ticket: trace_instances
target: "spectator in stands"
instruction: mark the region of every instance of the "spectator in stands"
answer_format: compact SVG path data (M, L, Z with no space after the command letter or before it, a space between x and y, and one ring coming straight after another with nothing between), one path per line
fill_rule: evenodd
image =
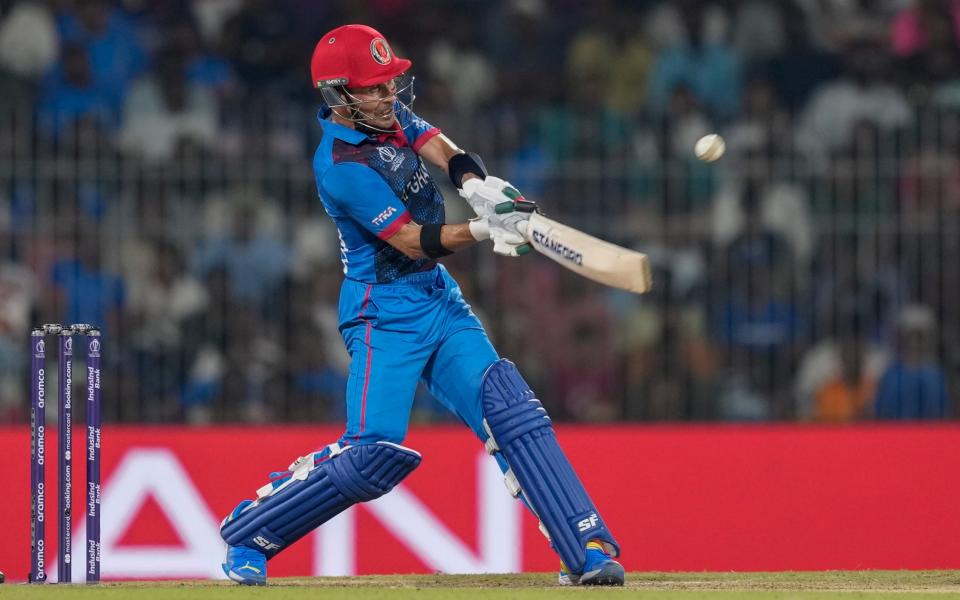
M178 248L168 241L161 240L153 243L152 266L142 285L131 287L128 309L132 330L132 347L140 372L139 384L145 410L143 417L149 420L163 421L177 416L179 409L179 395L189 367L194 363L199 341L197 334L199 322L207 308L209 300L207 292L203 285L186 271L184 260Z
M857 315L841 315L833 324L832 328L837 334L823 339L809 349L801 362L795 385L799 418L821 422L848 422L869 417L878 381L888 359L884 349L867 338L861 328L861 318Z
M793 286L795 273L791 266L795 259L788 241L779 230L768 227L763 219L759 191L754 185L746 185L741 200L744 217L743 231L718 250L723 258L716 267L709 301L712 311L712 328L729 367L736 373L745 377L742 383L745 389L764 395L769 403L768 412L774 416L789 416L793 405L788 391L798 352L802 349L806 327L806 315Z
M183 408L188 422L202 424L212 420L262 422L283 416L285 409L284 395L290 390L285 384L284 347L286 341L275 326L265 320L259 312L236 295L233 277L229 271L232 266L212 266L205 274L204 284L210 300L197 328L201 338L195 360L190 369L182 397Z
M769 157L782 154L789 154L793 149L794 138L789 112L772 80L763 74L755 74L746 81L744 92L742 110L737 119L727 128L725 136L729 152L735 156L761 147L766 150Z
M559 396L555 399L562 405L561 415L580 421L608 421L620 417L620 407L616 401L617 366L613 352L607 341L611 332L603 328L608 324L595 322L589 319L581 319L570 329L570 338L566 345L567 350L554 365L555 369L553 376Z
M701 3L694 0L685 0L677 4L685 30L685 39L680 43L664 48L655 59L648 84L647 108L655 118L662 118L666 113L676 87L681 86L688 88L711 117L721 120L733 117L740 107L741 81L739 65L733 50L715 23L723 17L717 15L718 7Z
M697 159L691 150L699 138L715 130L712 120L708 116L693 91L684 85L677 85L673 90L666 118L658 124L659 158L663 166L669 165L674 169L673 176L662 179L664 188L661 194L665 201L664 210L673 215L696 214L706 210L714 193L716 170L713 166Z
M56 313L51 311L47 314L59 314L59 323L88 323L100 325L104 336L122 329L127 301L127 294L124 280L111 272L104 266L100 245L102 241L89 232L97 231L95 227L87 223L78 225L72 247L73 251L65 254L53 265L50 282L53 286L52 302L62 309Z
M918 0L902 11L893 19L890 30L891 46L896 55L906 57L922 52L930 47L934 35L939 35L940 30L944 29L949 37L956 43L960 43L960 0ZM931 35L935 31L939 32Z
M500 100L507 104L514 104L525 109L535 108L541 105L557 103L564 98L563 79L555 75L558 62L565 52L566 42L559 20L553 17L552 12L544 0L507 0L491 6L485 21L484 35L486 44L485 53L493 62L498 76L497 90Z
M568 44L565 63L568 93L577 85L588 85L597 101L624 117L632 118L641 112L653 58L653 54L644 36L637 33L643 22L643 15L637 7L617 5L607 2L590 3L584 22L579 22Z
M185 57L180 49L172 46L160 51L155 60L155 70L152 74L138 81L129 92L124 110L124 122L120 137L122 146L130 152L152 162L164 162L174 158L185 144L190 144L202 147L212 146L217 138L218 126L218 111L216 99L208 87L188 81Z
M777 144L790 148L790 142L781 138L790 134L785 125L775 122L776 116L766 111L776 109L761 108L751 104L746 109L747 120L741 121L732 128L730 139L736 175L731 177L713 200L711 221L714 244L726 246L746 229L746 213L754 204L764 227L775 232L790 245L791 255L798 263L787 267L803 268L810 260L813 248L813 233L807 197L802 187L780 178L771 161L778 151ZM773 89L749 86L747 97L766 96Z
M267 210L256 196L241 196L230 211L230 229L226 232L209 238L196 254L196 264L200 275L205 277L211 270L222 268L226 270L233 300L256 311L268 309L267 304L273 293L289 274L292 266L292 251L287 241L279 237L279 232L270 230L266 219Z
M502 159L504 176L519 189L523 189L525 197L538 202L546 200L549 195L551 186L554 182L551 174L556 165L552 152L553 148L548 148L540 133L539 129L525 119L516 111L503 111L498 116L497 123L499 127L498 133L503 155Z
M903 172L900 181L900 210L910 215L941 215L945 218L956 219L960 214L960 164L957 147L949 147L951 143L955 144L960 141L960 115L946 115L941 122L943 132L953 132L954 139L939 145L936 140L923 140L915 155L904 156Z
M131 22L118 7L113 6L106 0L76 0L73 9L62 12L58 15L60 33L64 41L82 46L89 57L91 79L94 86L109 99L111 110L118 114L122 109L128 87L148 67L148 56Z
M214 92L219 96L225 96L233 92L237 82L229 62L218 54L205 43L196 26L190 21L186 21L174 25L167 33L171 45L179 50L184 56L187 80L192 84L198 84Z
M708 420L714 416L716 393L716 360L707 332L706 312L696 298L704 279L702 258L689 249L668 248L653 245L645 247L654 265L653 277L657 283L652 290L616 319L617 354L624 359L624 417L628 419L659 420Z
M76 126L81 123L91 123L98 129L112 130L116 126L117 116L108 93L93 81L88 53L83 46L67 42L62 48L61 57L44 79L39 110L41 122L46 134L56 138L71 134Z
M242 9L225 23L223 31L223 52L241 79L247 84L248 91L256 95L275 93L282 95L300 86L303 76L298 67L299 61L310 53L310 41L300 36L295 15L280 2L273 0L245 0Z
M16 239L11 230L9 207L0 202L0 207L7 210L0 210L0 423L16 423L23 417L25 405L23 401L27 393L23 376L29 358L22 352L22 340L29 337L33 307L39 292L33 271L22 261Z
M430 47L428 53L428 64L430 79L433 84L431 91L432 100L439 106L447 106L457 111L462 116L472 115L476 109L485 105L493 99L496 93L496 74L488 58L480 51L477 36L477 31L472 21L454 20L446 29L445 36L437 38ZM443 103L442 98L447 98L449 102Z
M609 93L611 82L618 76L612 66L616 53L596 37L583 37L572 47L565 63L563 79L564 97L562 102L547 103L537 112L536 131L541 146L551 161L561 161L573 158L587 159L592 158L614 160L624 154L630 141L630 127L625 115L611 108ZM557 190L560 194L568 190L565 184ZM573 195L583 192L577 190Z
M285 416L302 422L326 419L333 420L344 417L346 407L345 396L347 380L345 371L339 369L329 361L326 354L327 344L324 334L319 330L297 324L290 336L291 345L288 362L290 366L291 392Z
M845 422L859 419L866 413L876 388L876 378L863 370L863 359L861 341L857 337L848 334L841 337L839 341L839 374L828 380L815 392L813 419L822 422Z
M924 43L903 57L901 68L904 73L905 84L909 85L911 94L922 102L927 101L935 107L955 110L960 109L960 42L956 32L957 23L951 15L941 15L937 18L927 18L922 31ZM952 5L958 19L960 17L960 0ZM943 6L944 11L951 7Z
M0 107L12 107L26 112L34 99L35 87L41 77L54 63L59 55L59 37L53 16L44 2L27 0L16 2L6 11L0 5Z
M885 237L872 238L854 234L822 234L818 240L814 269L819 275L815 279L813 294L814 313L827 323L839 322L850 315L858 315L862 335L874 343L888 343L894 320L908 297L906 282L897 267L899 250L895 241Z
M791 16L789 8L784 7L791 2L770 2L763 0L746 0L735 7L732 15L731 38L738 57L744 66L748 69L765 61L780 53L784 48L787 41L785 20Z
M796 114L807 102L812 92L823 83L838 76L840 72L840 65L837 56L810 38L815 33L808 25L808 20L795 2L778 3L784 14L783 23L786 40L781 50L764 62L757 65L757 71L770 80L777 91L778 96L792 115Z
M930 308L920 305L912 305L904 308L898 320L897 356L881 377L873 408L876 419L936 419L950 416L951 408L944 372L936 355L936 327L935 318Z
M862 37L849 43L844 52L844 72L840 78L826 83L815 92L801 115L800 130L814 140L826 151L837 151L852 144L856 127L862 123L870 123L882 133L891 132L910 123L912 112L902 92L894 85L889 74L889 57L884 45L874 38Z
M454 131L557 217L654 255L660 241L668 258L658 261L654 293L624 300L541 260L467 264L462 285L476 284L503 355L527 356L525 376L560 418L755 419L792 416L792 400L805 420L850 420L875 410L880 417L950 414L944 395L960 399L960 377L952 377L960 356L960 312L949 310L960 289L957 232L960 216L960 0L612 1L456 0L420 12L410 0L318 3L314 0L0 0L0 199L10 198L11 223L0 217L0 419L20 418L25 376L21 341L31 310L46 319L105 319L123 366L112 392L124 400L115 418L256 419L332 418L333 408L301 403L335 394L344 361L331 280L340 278L335 230L318 227L313 183L285 175L284 162L306 159L304 118L312 119L316 108L286 86L302 88L301 60L310 44L300 33L371 11L394 22L406 42L429 38L416 89L431 111L469 112L472 118L451 121ZM895 326L906 299L929 306L944 333L937 353L930 325ZM714 130L724 133L729 153L708 166L691 155L695 139ZM235 182L258 181L262 174L290 226L270 220L271 203L236 192ZM206 297L203 307L180 318L179 338L146 314L179 314L180 294ZM191 273L171 261L152 262L154 236L178 242ZM5 109L37 97L42 135ZM91 237L79 255L56 244L73 239L78 218ZM41 279L54 272L53 292L35 298L26 269ZM217 232L196 216L203 209L225 221ZM881 383L896 329L901 350ZM236 92L247 87L270 98L262 104ZM243 169L222 168L222 156L242 158ZM23 237L23 248L4 242L3 231ZM100 258L120 261L119 276ZM188 152L200 143L221 152ZM597 397L599 411L583 403ZM133 326L116 327L128 315Z

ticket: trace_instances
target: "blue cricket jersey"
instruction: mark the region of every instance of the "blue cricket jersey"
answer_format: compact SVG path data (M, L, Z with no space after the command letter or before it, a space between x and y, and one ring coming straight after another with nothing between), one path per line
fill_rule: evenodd
M322 128L322 137L314 158L314 169L318 193L325 210L337 227L344 272L348 278L367 283L382 283L395 281L406 275L433 269L437 263L429 259L410 259L385 241L406 223L413 221L419 224L443 224L445 219L443 198L416 151L440 131L409 111L399 111L397 130L388 134L368 134L327 120L332 112L326 107L317 115Z

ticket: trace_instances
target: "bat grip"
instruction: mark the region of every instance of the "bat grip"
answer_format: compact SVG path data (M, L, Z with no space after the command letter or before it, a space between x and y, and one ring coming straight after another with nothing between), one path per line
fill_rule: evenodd
M522 221L517 224L517 228L518 232L522 235L529 241L528 229L529 221Z

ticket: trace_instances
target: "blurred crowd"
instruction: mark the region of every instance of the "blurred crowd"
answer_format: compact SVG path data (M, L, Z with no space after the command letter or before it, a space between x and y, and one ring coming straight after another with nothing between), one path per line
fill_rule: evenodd
M503 356L515 359L555 418L578 421L643 420L807 420L820 422L950 418L960 397L960 76L960 0L331 0L0 0L0 423L25 419L29 327L42 322L93 322L104 328L107 363L104 418L116 421L170 422L340 420L348 360L337 331L336 303L341 275L337 237L317 201L310 160L319 134L308 66L313 44L326 30L352 21L383 30L398 54L414 60L416 110L561 220L651 255L656 290L642 297L599 288L535 256L500 260L483 247L445 259ZM713 131L725 135L729 153L717 163L699 163L691 151L697 138ZM414 405L415 420L440 421L452 418L423 391ZM447 193L449 222L469 216L442 176L436 178Z

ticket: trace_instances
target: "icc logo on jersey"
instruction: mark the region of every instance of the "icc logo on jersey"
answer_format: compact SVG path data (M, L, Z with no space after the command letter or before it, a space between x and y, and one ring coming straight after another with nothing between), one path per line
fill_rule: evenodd
M381 146L377 148L379 156L383 160L388 163L392 162L396 159L397 155L396 149L390 146Z
M390 165L390 170L395 173L405 160L403 155L398 153L397 149L392 146L381 146L377 148L379 156L384 162Z

